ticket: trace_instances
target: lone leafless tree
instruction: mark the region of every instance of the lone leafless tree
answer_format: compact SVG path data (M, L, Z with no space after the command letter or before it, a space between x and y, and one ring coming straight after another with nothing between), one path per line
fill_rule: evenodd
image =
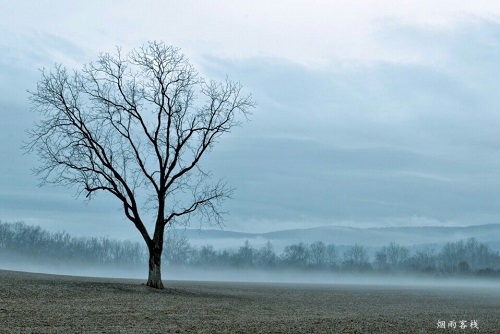
M41 118L29 132L30 138L25 149L38 153L41 163L34 169L43 184L51 183L66 186L76 186L79 194L85 194L90 200L95 192L104 191L113 195L120 201L126 216L141 234L149 249L149 273L147 286L163 289L160 266L166 226L200 214L208 221L221 224L223 213L220 209L221 201L231 196L232 190L221 180L213 183L209 182L210 174L199 167L200 160L217 142L220 136L239 124L238 115L247 118L254 103L250 95L243 95L241 85L228 80L224 82L204 81L179 49L157 42L150 42L124 55L119 47L114 55L102 53L96 62L87 64L79 71L70 71L58 64L52 71L42 70L42 77L30 98L34 110ZM146 210L153 210L156 217L152 236L145 226L144 219Z

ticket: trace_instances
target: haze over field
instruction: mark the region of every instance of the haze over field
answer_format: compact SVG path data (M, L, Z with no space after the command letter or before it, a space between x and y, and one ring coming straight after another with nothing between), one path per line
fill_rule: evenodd
M395 286L430 286L497 287L500 274L500 257L498 249L492 249L487 243L481 242L471 235L479 236L494 232L499 226L484 226L465 233L469 238L439 243L439 238L433 238L434 243L406 245L394 242L380 243L395 233L404 238L408 229L403 228L369 229L361 230L342 228L322 228L273 232L261 235L213 230L204 232L189 230L184 234L168 233L162 264L164 277L168 280L210 281L270 282L279 283L372 285ZM61 232L53 233L21 223L0 223L0 269L79 276L134 278L141 278L147 265L147 249L143 242L121 241L104 237L77 237ZM417 242L425 238L421 232L448 232L447 240L459 237L467 228L422 228L409 228L414 234L421 235ZM192 233L209 234L200 245ZM243 241L242 236L249 237L253 235L258 237ZM369 235L380 236L376 242ZM406 235L406 244L413 240ZM367 244L358 244L358 240L364 240ZM264 239L266 244L258 244ZM321 231L321 235L313 233Z
M88 1L77 4L65 1L33 2L1 1L0 26L0 158L0 219L4 221L22 221L54 231L65 230L76 235L106 235L122 239L132 239L139 236L132 224L126 220L117 201L103 195L88 204L72 198L75 190L52 187L36 188L37 181L29 170L38 163L36 155L24 155L20 147L35 119L35 114L31 113L26 90L34 90L40 77L39 69L59 63L79 69L85 63L95 60L99 52L113 52L115 44L127 51L150 40L161 40L181 48L203 75L217 79L239 80L258 103L251 120L225 137L201 163L217 177L225 177L230 186L236 188L233 199L224 204L228 214L225 230L258 233L280 230L326 226L370 227L461 226L500 223L500 60L500 4L490 1L337 1L333 2L287 1L231 1L167 3L153 0L144 2L129 1L113 2ZM196 220L190 228L209 227Z

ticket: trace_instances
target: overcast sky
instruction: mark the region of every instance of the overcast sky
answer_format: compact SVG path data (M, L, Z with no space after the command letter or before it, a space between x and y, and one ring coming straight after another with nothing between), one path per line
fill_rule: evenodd
M500 223L500 2L490 1L259 1L16 1L0 0L0 221L22 221L52 230L64 230L76 234L105 235L126 238L138 236L137 231L124 217L118 202L100 195L91 204L73 197L74 190L55 187L37 187L37 180L29 170L37 164L37 157L24 154L20 147L35 119L30 110L27 90L33 90L41 76L38 69L59 63L76 68L96 59L99 52L112 52L117 44L128 51L150 40L159 40L181 48L203 76L218 79L229 78L242 83L246 92L251 93L258 104L250 121L224 138L202 163L218 177L224 177L236 190L233 199L225 203L224 209L229 211L225 229L254 232L325 225L364 226L470 225Z

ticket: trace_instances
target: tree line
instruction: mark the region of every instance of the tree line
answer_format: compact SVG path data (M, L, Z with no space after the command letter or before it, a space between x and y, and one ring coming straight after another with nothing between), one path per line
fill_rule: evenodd
M391 273L421 273L435 275L463 275L500 276L500 256L498 251L491 250L487 244L478 242L475 238L446 243L439 251L428 248L417 250L412 254L409 247L392 242L376 251L372 261L367 248L362 245L358 244L347 247L342 253L336 245L318 241L308 244L301 242L286 246L281 254L276 254L270 241L260 248L253 248L248 240L238 249L215 250L211 244L199 247L192 247L187 238L173 236L165 246L168 252L165 256L168 264L180 266L251 268L271 269L290 268L305 270L339 271L364 273L368 272Z
M141 244L136 242L126 241L120 241L106 237L75 237L66 232L50 232L41 228L40 226L31 226L21 222L12 223L0 222L0 255L4 254L8 256L23 257L27 259L43 261L47 260L52 262L57 261L71 262L91 265L96 264L137 265L144 263L146 256L146 248Z
M446 243L440 250L428 249L420 249L413 252L407 247L393 242L377 250L371 260L366 247L359 244L349 246L342 253L338 246L318 241L308 244L300 242L286 246L280 254L276 253L270 240L261 248L254 248L248 240L239 248L216 250L212 244L199 247L192 246L186 237L171 230L165 241L164 264L172 267L256 269L287 269L333 271L337 272L382 273L416 273L434 275L493 276L500 277L500 253L491 249L487 244L478 242L475 238ZM142 243L116 240L105 237L76 237L64 232L51 233L38 226L30 226L20 222L16 223L0 222L0 254L14 254L18 257L41 261L71 261L90 265L99 264L122 266L144 266L148 260L148 252Z

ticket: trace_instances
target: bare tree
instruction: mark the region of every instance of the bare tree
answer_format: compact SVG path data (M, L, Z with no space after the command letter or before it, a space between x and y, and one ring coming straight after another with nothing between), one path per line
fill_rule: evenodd
M339 254L334 244L330 244L326 246L326 248L327 264L330 269L332 269L336 268L339 264Z
M324 267L327 260L327 248L323 242L321 241L317 241L315 242L310 244L309 247L309 254L310 254L309 258L310 264L314 267L318 268L322 268Z
M344 260L343 262L344 268L351 270L367 270L370 266L369 257L365 247L358 244L354 244L356 245L349 247L344 253Z
M405 263L409 257L409 250L407 247L399 245L392 241L388 246L383 246L382 249L376 252L376 261L378 265L382 268L387 269L400 269Z
M273 249L272 243L268 240L264 246L258 250L257 255L257 263L262 267L271 267L275 266L277 261L277 257Z
M254 106L251 96L242 94L241 85L227 80L222 83L202 79L178 49L159 42L149 43L124 55L118 47L115 55L104 53L99 56L97 62L86 64L81 71L69 71L60 64L51 71L43 70L35 92L31 92L32 109L41 115L40 120L29 133L30 139L26 146L28 151L36 151L42 164L34 170L44 184L51 183L66 186L75 186L90 199L98 190L108 192L120 201L126 216L141 234L149 249L149 271L148 286L162 288L160 265L166 225L181 221L186 221L195 214L201 214L209 221L218 223L222 221L221 201L230 197L232 192L222 181L209 183L210 174L202 170L199 165L200 160L213 146L223 134L240 124L237 118L238 114L247 117ZM156 217L152 236L144 225L144 213L151 209Z
M188 238L174 229L172 229L168 234L165 241L166 241L165 249L166 253L165 260L166 263L174 265L183 265L187 264L191 255L193 249L189 243Z
M283 252L281 256L285 264L288 264L293 266L304 267L306 266L309 260L310 255L309 250L306 244L299 242L301 243L289 245L285 247Z

